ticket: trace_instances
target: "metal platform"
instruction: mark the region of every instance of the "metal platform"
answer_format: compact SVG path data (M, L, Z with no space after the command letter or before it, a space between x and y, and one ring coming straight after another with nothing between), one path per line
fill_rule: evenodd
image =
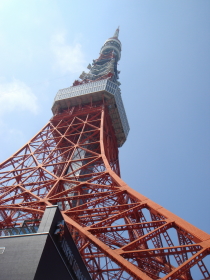
M126 114L121 96L120 88L114 83L107 79L71 87L59 90L55 97L54 102L52 108L52 112L55 114L57 106L63 109L68 108L69 104L71 106L75 106L85 104L96 101L103 100L109 100L109 112L115 132L117 138L118 148L122 146L126 140L130 129L129 126Z

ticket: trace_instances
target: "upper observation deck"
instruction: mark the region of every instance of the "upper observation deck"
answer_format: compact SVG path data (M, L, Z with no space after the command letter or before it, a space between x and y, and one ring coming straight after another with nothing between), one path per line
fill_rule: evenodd
M108 79L102 79L104 80L95 81L75 86L67 87L69 88L60 89L56 95L54 101L52 108L52 111L55 115L57 106L62 109L68 108L69 104L71 106L75 106L85 104L92 102L103 100L108 102L108 108L112 123L115 133L117 139L118 147L122 146L126 140L130 129L121 96L121 91L117 84L113 82Z

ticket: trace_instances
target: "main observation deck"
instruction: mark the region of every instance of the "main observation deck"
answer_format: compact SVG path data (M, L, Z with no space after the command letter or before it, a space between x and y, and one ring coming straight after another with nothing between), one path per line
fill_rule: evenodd
M103 100L108 101L108 108L112 123L115 133L117 139L118 147L122 146L126 140L130 129L129 126L126 114L121 96L121 91L117 84L113 83L109 79L105 79L99 81L87 83L81 85L68 87L69 88L60 89L56 95L54 101L52 108L53 115L58 107L62 109L68 108L69 103L71 107L74 106L85 104L92 102Z

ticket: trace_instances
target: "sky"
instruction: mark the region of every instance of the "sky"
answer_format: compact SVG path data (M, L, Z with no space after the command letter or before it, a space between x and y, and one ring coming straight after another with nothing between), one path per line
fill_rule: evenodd
M210 1L162 0L124 0L108 1L35 0L0 0L0 158L1 163L20 148L41 129L52 116L51 109L54 97L59 89L71 86L92 60L97 58L101 47L106 39L112 36L116 28L120 25L120 38L122 45L122 54L119 65L122 96L130 127L128 139L120 151L121 176L128 185L199 228L210 233L209 215L210 211L210 172L210 93Z

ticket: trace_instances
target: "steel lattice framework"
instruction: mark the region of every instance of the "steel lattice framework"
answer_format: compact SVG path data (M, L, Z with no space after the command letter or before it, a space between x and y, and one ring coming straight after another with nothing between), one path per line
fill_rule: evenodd
M54 115L41 131L16 153L0 165L0 235L9 233L24 224L38 222L42 217L46 206L58 205L75 241L87 267L94 280L151 279L171 279L187 280L210 279L210 235L195 227L129 187L120 177L120 172L118 158L118 147L122 146L130 130L121 97L118 79L117 63L120 58L121 44L118 39L119 29L117 29L113 37L107 40L101 50L100 56L92 65L88 65L89 73L82 72L81 77L82 81L75 81L72 87L61 90L57 94L52 108Z
M98 102L98 104L74 107L54 116L37 135L16 153L0 165L1 171L1 204L0 208L2 228L19 226L24 220L36 220L41 218L47 205L58 204L62 212L63 216L73 235L76 243L93 279L193 279L189 269L197 265L201 272L201 278L209 280L210 274L204 262L205 257L210 253L210 236L165 209L144 196L138 193L125 184L119 176L118 151L116 139L106 105Z

